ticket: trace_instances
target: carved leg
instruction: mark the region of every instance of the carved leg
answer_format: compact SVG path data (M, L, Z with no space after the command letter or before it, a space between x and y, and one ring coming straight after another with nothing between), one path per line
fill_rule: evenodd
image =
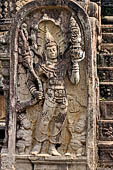
M29 154L31 150L31 146L28 147L28 145L25 149L25 153L28 154Z
M25 154L25 144L24 140L18 140L17 145L17 147L18 153L22 155L23 154Z
M37 140L36 144L32 150L31 154L37 154L43 152L41 151L45 152L43 151L47 152L48 148L47 150L48 140L51 132L49 126L49 125L56 108L55 106L56 104L53 105L53 103L48 103L48 102L46 99L43 106L43 110L41 114L40 113L40 118L37 124L36 135L36 142ZM46 143L47 141L47 145Z
M83 152L82 145L81 148L78 148L76 156L78 157L82 155Z
M25 147L19 147L18 150L19 154L21 155L25 154L24 149L25 151Z
M35 146L34 144L33 150L32 148L31 154L36 155L40 153L41 151L42 143L37 142Z
M49 151L48 151L50 155L57 156L61 156L61 154L56 150L55 145L56 144L50 144L49 149Z
M49 152L48 150L49 154L50 154L54 156L61 156L61 155L57 150L55 147L55 144L59 144L59 137L60 137L63 126L63 124L65 120L67 112L67 106L61 103L62 104L58 104L56 108L55 113L54 113L51 121L50 122L49 126L50 128L49 127L50 131L50 135L49 140L51 144L50 143Z

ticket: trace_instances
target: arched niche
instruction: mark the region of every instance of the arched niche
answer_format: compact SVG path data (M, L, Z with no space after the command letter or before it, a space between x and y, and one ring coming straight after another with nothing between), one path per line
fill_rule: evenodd
M52 12L56 18L58 14L55 16L54 12L57 11L57 12L62 11L65 13L69 13L69 15L73 15L74 18L79 26L82 37L83 43L83 49L85 52L85 62L83 63L81 68L85 67L85 79L87 79L83 82L86 83L87 89L86 87L87 94L86 92L87 109L86 107L87 113L86 115L87 121L86 140L87 158L89 161L90 149L88 148L89 140L88 142L89 131L93 132L92 131L94 127L91 124L92 119L94 112L93 113L94 108L93 99L93 94L95 97L94 90L94 83L93 70L94 72L93 63L92 40L90 21L88 16L83 8L76 2L72 0L64 0L66 1L60 0L59 1L55 0L54 2L49 0L47 1L36 1L36 0L27 4L20 9L17 13L12 25L10 33L10 45L9 49L10 61L10 96L9 101L10 99L9 120L8 145L9 155L11 155L13 159L12 158L12 163L14 163L15 159L15 155L14 157L15 152L16 134L16 111L17 95L17 91L18 61L19 61L18 56L18 40L19 30L23 22L32 15L34 15L40 11L44 14L45 11L49 11L48 16L49 14L51 19L52 17ZM91 143L93 144L93 138ZM41 15L40 13L40 19L41 17L42 13ZM64 30L65 32L65 27ZM13 148L12 146L13 143Z

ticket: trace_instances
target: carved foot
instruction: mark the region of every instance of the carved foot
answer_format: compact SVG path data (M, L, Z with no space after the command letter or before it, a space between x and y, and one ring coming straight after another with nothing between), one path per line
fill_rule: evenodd
M31 154L36 156L41 152L41 148L42 144L41 143L37 143L39 144L36 144L33 148L31 152Z
M71 156L71 155L68 151L67 153L66 151L65 156Z
M53 156L61 156L61 154L56 150L55 145L51 144L49 150L49 154Z

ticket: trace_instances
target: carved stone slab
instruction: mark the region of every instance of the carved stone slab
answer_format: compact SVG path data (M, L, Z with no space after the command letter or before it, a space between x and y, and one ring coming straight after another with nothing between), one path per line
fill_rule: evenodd
M23 156L21 160L24 160L25 154L32 155L35 159L35 155L41 154L45 151L53 157L55 165L50 168L67 169L74 165L73 169L86 169L86 163L90 170L95 170L95 156L96 152L95 145L95 131L96 115L98 108L97 95L98 91L97 86L96 64L94 67L92 63L96 63L96 46L95 39L96 34L91 35L91 22L86 12L76 1L70 0L54 0L54 2L50 0L43 0L39 1L35 0L26 4L18 11L11 29L10 40L10 94L9 98L10 102L9 112L8 135L8 155L10 159L11 168L18 164L16 156L20 154ZM73 161L64 158L61 163L62 156L57 160L57 155L65 155L68 151L79 159L78 164L71 165ZM39 168L43 169L48 168L49 161L47 162L44 158L44 164L40 163L40 167L38 167L39 163L35 161L32 165L35 169ZM55 56L49 55L49 50L53 49L54 46L54 50ZM95 29L95 20L92 20L92 29ZM43 119L38 122L38 116ZM44 91L45 84L48 85ZM42 107L42 110L36 106ZM16 151L16 146L18 147L18 151ZM50 56L55 57L53 60ZM92 50L92 42L94 43ZM30 102L26 100L30 98ZM83 156L85 156L85 164L84 160Z
M29 167L29 170L31 170L33 167L33 170L51 170L49 169L54 170L82 170L80 169L84 170L87 170L87 166L86 159L84 156L82 159L78 159L71 157L66 156L68 157L61 156L63 157L55 156L56 157L48 156L41 156L35 157L31 156L29 157L25 155L23 156L18 156L16 157L17 167L16 165L17 169L15 170L28 170Z

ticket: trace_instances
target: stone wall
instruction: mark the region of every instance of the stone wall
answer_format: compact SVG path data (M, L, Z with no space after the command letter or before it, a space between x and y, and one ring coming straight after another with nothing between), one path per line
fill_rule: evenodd
M99 97L98 96L98 82L97 73L96 56L99 49L101 36L100 23L100 7L96 3L87 1L54 1L54 3L50 1L33 1L29 0L23 1L19 0L15 2L11 1L1 2L1 8L2 12L0 17L0 37L1 35L0 44L1 42L0 51L0 58L2 63L1 84L2 97L5 101L5 108L2 113L3 122L6 122L6 135L2 152L2 169L8 168L8 170L16 167L16 169L22 169L26 166L26 170L31 168L38 169L47 169L51 167L54 169L81 169L79 168L95 170L97 166L97 153L96 130L96 120L99 111L98 106ZM69 19L73 12L74 14L75 20L80 28L81 36L81 48L85 53L85 59L79 63L80 81L78 85L71 85L67 75L65 81L68 103L69 103L67 117L61 136L61 144L57 151L61 154L67 153L68 158L64 156L60 157L42 157L33 156L29 153L25 157L25 153L21 156L15 149L17 146L16 134L19 134L19 128L24 128L22 122L25 117L21 117L21 106L27 114L28 118L33 127L29 130L30 133L32 129L32 146L36 143L35 139L37 128L36 122L38 121L37 112L41 112L39 104L35 104L38 102L33 101L28 102L28 98L30 101L33 96L27 85L28 75L26 74L28 70L23 61L23 57L18 49L18 42L21 43L19 37L20 36L19 29L22 30L22 24L27 24L28 38L30 44L30 49L36 47L33 40L36 36L36 34L30 32L36 32L35 28L44 17L45 16L58 26L50 25L50 28L52 36L61 27L65 36L63 41L66 42L61 46L66 46L70 37L69 28ZM16 108L16 104L19 100L19 105L23 102L27 102L26 106L21 105ZM33 61L35 65L37 59L34 57ZM58 42L57 34L54 36ZM62 47L61 52L64 51L65 47ZM6 120L3 118L6 113ZM25 135L28 132L24 129ZM10 61L10 69L9 66L9 59ZM62 37L62 34L58 35ZM20 60L17 60L18 56ZM98 44L98 49L96 48Z

